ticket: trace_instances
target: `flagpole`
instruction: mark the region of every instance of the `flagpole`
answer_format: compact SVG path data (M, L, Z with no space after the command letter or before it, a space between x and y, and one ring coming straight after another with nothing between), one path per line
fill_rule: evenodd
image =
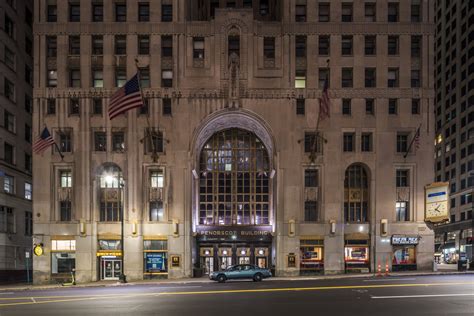
M413 144L417 136L418 134L419 136L421 125L422 125L421 122L416 132L409 145L409 147L408 147L406 152L403 157L405 159L410 151Z
M156 152L155 144L153 140L152 133L151 122L150 124L149 113L150 109L149 104L147 104L148 108L148 112L146 116L147 126L147 134L146 138L148 138L150 142L152 149L152 159L154 163L156 163L158 159L157 150ZM136 65L138 83L139 87L140 95L142 99L142 103L145 104L145 99L144 101L143 93L141 87L140 74L140 70L138 64L138 59L135 59L135 67Z
M64 158L64 156L56 142L54 142L54 144L61 158L62 161Z

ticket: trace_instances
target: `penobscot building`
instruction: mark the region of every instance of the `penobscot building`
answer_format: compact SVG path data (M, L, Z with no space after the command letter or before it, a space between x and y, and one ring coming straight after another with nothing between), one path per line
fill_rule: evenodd
M424 186L434 180L433 49L434 31L433 10L428 1L383 1L223 0L85 1L39 0L35 9L35 74L33 131L37 135L47 126L57 144L34 158L34 243L43 247L45 253L34 258L34 282L45 283L69 278L74 268L78 282L118 278L123 272L130 281L157 277L178 278L201 275L236 264L253 264L273 270L276 275L331 274L376 271L379 265L394 270L431 270L435 235L424 223ZM110 96L139 70L144 106L109 120L107 112ZM327 85L330 117L320 116L320 101ZM121 229L122 218L124 227L123 244Z

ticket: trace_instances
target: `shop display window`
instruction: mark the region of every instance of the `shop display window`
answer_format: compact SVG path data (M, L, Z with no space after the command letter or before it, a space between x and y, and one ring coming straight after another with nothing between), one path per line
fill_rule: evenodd
M416 256L415 247L413 246L401 246L399 247L394 247L393 252L392 265L415 265L416 263Z
M368 262L369 258L369 248L367 247L362 247L358 246L348 247L346 245L345 250L345 261L348 262Z
M168 254L167 250L168 246L167 244L167 240L144 240L144 252L143 256L144 264L144 274L149 276L156 275L163 275L167 274L168 270Z
M51 273L54 274L63 274L65 273L70 274L75 267L75 253L56 253L56 252L51 254Z
M323 270L324 263L323 252L323 240L300 240L300 274L309 274L321 271Z

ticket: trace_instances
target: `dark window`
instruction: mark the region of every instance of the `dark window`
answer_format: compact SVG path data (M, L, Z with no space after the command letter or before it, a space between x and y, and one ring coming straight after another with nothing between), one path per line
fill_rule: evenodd
M28 113L32 113L32 100L31 96L30 96L26 94L25 95L24 103L25 107L25 111Z
M34 55L33 54L33 47L32 40L27 36L25 36L25 52L30 56Z
M406 153L408 148L408 134L406 133L397 133L397 138L396 149L398 153Z
M267 59L275 59L275 38L273 37L264 37L264 57Z
M399 4L397 3L388 3L388 22L398 22L399 18Z
M398 87L399 85L399 79L398 81L399 75L399 69L397 68L390 68L388 69L387 80L387 86L390 87Z
M81 86L80 75L80 70L78 69L70 69L69 72L69 87L78 88L82 87Z
M26 236L31 236L33 232L33 221L32 212L28 211L25 211L25 229L24 231Z
M414 88L418 88L421 86L420 77L421 75L420 70L417 69L413 70L412 68L411 73L411 87Z
M46 45L47 57L56 57L57 55L57 37L55 36L47 36L46 39Z
M233 52L234 53L238 56L240 56L240 37L238 36L229 36L228 39L228 56L231 56Z
M150 71L149 67L143 67L145 68L140 68L139 71L140 84L141 88L149 88L150 86Z
M421 40L421 36L416 35L412 35L411 38L411 57L420 57L421 55L421 46L422 48Z
M148 115L149 113L149 98L144 98L143 100L143 104L138 110L138 114L141 115Z
M305 115L305 99L301 98L297 98L299 99L296 99L296 114L299 115Z
M115 6L115 21L118 22L126 22L127 18L127 8L126 3L116 3Z
M125 136L124 132L120 131L116 131L118 132L112 132L112 150L115 152L124 152L125 150Z
M145 143L146 150L144 151L147 153L152 153L154 149L157 152L163 152L164 150L163 137L163 133L157 129L153 128L152 130L148 129L145 131L147 140Z
M166 35L165 36L161 36L161 42L162 48L161 53L162 51L162 57L172 57L173 55L173 41L172 36Z
M162 70L162 87L172 87L173 85L173 71L168 69L169 70L164 70L166 69Z
M298 22L306 22L306 5L296 5L295 8L295 21Z
M92 86L96 88L102 88L103 86L103 69L101 68L96 68L92 69Z
M344 133L343 136L343 151L346 152L353 152L355 147L355 133Z
M267 16L269 13L269 1L267 0L260 0L260 4L259 9L260 14L263 18L263 16Z
M25 63L25 80L28 84L32 85L33 84L32 79L33 81L33 76L31 68L27 65Z
M95 131L97 132L94 132L94 150L97 151L102 152L107 151L107 136L106 132L99 131Z
M306 36L303 36L299 35L295 37L295 41L296 57L306 57Z
M15 102L15 87L14 83L9 80L5 78L4 79L4 96L10 100L14 102Z
M139 35L138 38L138 51L139 55L148 55L150 51L150 39L149 35Z
M103 111L103 103L101 98L96 98L92 99L92 113L95 115L102 115Z
M341 49L341 54L344 56L348 56L353 54L353 36L351 35L349 36L342 36Z
M330 36L326 35L320 35L319 38L319 55L329 55L330 53Z
M163 201L150 201L149 206L149 221L163 221L164 219Z
M205 42L204 37L193 37L193 58L197 60L204 60L205 56Z
M72 152L72 134L71 130L67 129L63 129L65 130L60 130L58 131L59 139L59 143L58 145L62 153L68 153Z
M398 55L399 53L399 36L388 36L388 55Z
M31 173L32 171L32 156L27 153L25 153L24 158L25 158L24 163L24 167L27 172Z
M317 201L305 201L304 206L305 204L305 212L304 217L306 222L314 222L318 221L318 208Z
M15 150L14 146L5 142L4 143L4 161L10 164L15 164Z
M91 39L92 43L92 55L103 55L103 36L101 35L93 35Z
M376 6L375 2L373 3L365 3L365 21L368 22L376 22Z
M319 8L318 6L319 12L319 22L329 22L330 20L330 3L319 3Z
M342 68L341 87L346 88L352 88L353 86L353 69L351 68Z
M95 3L93 3L92 6L92 21L95 22L102 22L103 20L103 4Z
M28 141L26 142L31 143L31 139L32 135L31 127L29 125L25 124L24 128L25 132L24 130L25 141Z
M48 5L47 8L47 22L57 22L57 6L55 5Z
M69 54L72 55L80 55L80 37L78 36L69 36Z
M351 99L343 99L342 102L342 114L345 115L351 115Z
M70 3L69 6L69 21L72 22L80 22L80 5L77 3Z
M161 17L162 22L172 22L173 18L173 9L171 4L162 4L162 8L161 6L162 12L162 19Z
M362 133L361 136L361 151L364 152L371 152L372 150L372 143L373 145L372 137L372 133Z
M5 32L9 37L14 39L15 37L15 24L11 18L7 15L5 13L4 20L4 30Z
M146 3L139 3L138 6L138 21L141 22L148 22L150 19L150 15L149 4L148 2Z
M411 8L411 22L421 22L421 4L420 6L419 0L414 0L416 1L412 1Z
M127 52L126 47L126 36L124 35L115 35L115 55L126 55Z
M412 103L411 110L412 114L420 114L420 99L412 99Z
M60 201L60 221L71 221L72 217L72 205L71 201L69 201L65 200L67 201Z
M409 170L403 169L398 169L400 170L396 170L396 186L397 188L402 187L409 187Z
M305 173L304 177L305 181L305 187L318 187L318 170L314 169L305 169Z
M374 99L365 99L365 103L366 113L368 115L374 115L375 113L375 104Z
M365 35L365 55L375 55L376 53L376 36L371 35L367 35L366 37Z
M316 152L321 153L322 149L321 144L321 140L319 136L314 132L305 132L304 137L304 151L305 153L309 153Z
M122 67L119 67L115 68L115 86L118 87L122 87L126 82L126 69Z
M80 114L79 99L80 98L71 98L69 101L69 115L78 115Z
M342 10L341 21L344 22L352 22L353 18L353 4L351 3L342 3Z
M171 116L172 114L172 103L170 98L166 98L162 99L162 106L163 104L162 112L164 116Z
M394 115L398 114L398 100L396 99L389 99L388 102L388 113L392 115Z
M54 115L56 112L56 100L52 98L48 98L50 99L47 99L47 107L46 111L47 115Z
M365 87L376 87L376 68L365 68Z

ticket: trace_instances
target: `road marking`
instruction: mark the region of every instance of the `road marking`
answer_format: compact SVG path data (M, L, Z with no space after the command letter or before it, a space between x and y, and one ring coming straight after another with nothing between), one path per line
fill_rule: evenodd
M14 292L0 292L0 295L10 295L14 294Z
M377 282L394 281L401 281L416 280L416 278L407 278L399 279L393 278L391 279L378 279L362 280L365 282Z
M155 290L162 289L172 289L189 288L200 288L203 286L172 286L170 287L150 287L149 289Z
M42 296L34 297L37 301L34 303L29 301L31 297L0 298L0 300L16 300L23 299L28 301L23 302L0 303L0 307L37 304L57 303L90 300L94 300L106 298L114 299L139 297L167 295L167 296L176 295L194 295L217 294L242 293L275 292L306 291L331 290L344 289L359 289L382 288L407 287L423 287L469 285L474 285L474 282L453 282L449 283L435 283L401 284L389 284L367 285L334 286L312 287L288 288L249 289L239 290L217 290L201 291L173 292L154 292L146 293L124 294L110 294L81 296ZM52 301L51 298L58 298ZM38 299L44 299L39 301Z
M35 300L32 296L31 298L32 302L35 303L37 302Z
M449 297L468 296L474 296L474 293L463 293L459 294L442 294L422 295L415 295L395 296L373 296L370 298L375 299L392 299L411 298L422 298L441 297Z

